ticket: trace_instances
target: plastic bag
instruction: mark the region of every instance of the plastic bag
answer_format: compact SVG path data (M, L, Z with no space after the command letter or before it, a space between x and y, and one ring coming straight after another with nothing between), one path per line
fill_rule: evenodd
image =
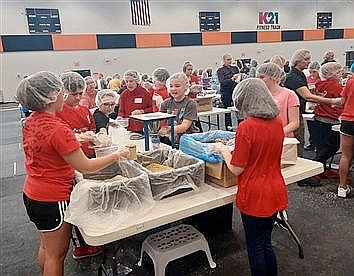
M71 194L69 206L65 215L65 221L85 229L85 230L103 233L107 233L112 231L126 222L138 216L143 215L153 207L154 202L149 181L148 175L138 168L135 162L130 161L117 162L102 170L93 174L89 174L83 175L78 172L76 178L77 182ZM123 178L116 180L109 180L119 174Z
M185 134L181 136L180 141L179 147L181 151L185 153L193 156L202 160L214 163L218 163L224 161L221 155L215 153L211 153L210 150L214 143L210 143L215 139L229 140L235 139L235 132L224 131L220 130L214 130L206 132L203 133Z
M158 172L153 173L141 165L140 166L141 170L144 170L148 175L154 200L159 200L176 192L183 190L199 190L198 186L204 183L205 171L205 166L204 162L191 156L185 154L179 150L171 149L159 149L157 150L144 153L145 157L148 156L148 163L155 163L167 166L173 168L173 170Z

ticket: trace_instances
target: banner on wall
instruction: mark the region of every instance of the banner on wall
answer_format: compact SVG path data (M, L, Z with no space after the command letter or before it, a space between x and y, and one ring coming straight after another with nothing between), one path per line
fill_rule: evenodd
M150 9L148 0L130 0L131 12L131 16L132 24L135 25L149 25L151 24L151 20Z
M257 30L278 30L282 27L279 24L279 12L273 11L260 11L258 14L258 21Z

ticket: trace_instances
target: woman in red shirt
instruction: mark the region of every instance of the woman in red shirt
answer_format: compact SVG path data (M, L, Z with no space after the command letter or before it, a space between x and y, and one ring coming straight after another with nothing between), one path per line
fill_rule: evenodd
M187 92L189 97L192 98L196 98L197 93L201 92L202 91L202 87L203 86L199 85L199 81L198 77L193 75L193 65L190 61L186 61L183 65L183 69L182 67L183 73L187 76L189 83L189 92Z
M24 202L29 218L36 226L40 235L40 243L38 256L41 273L46 276L64 274L64 260L68 249L72 226L64 221L64 213L69 203L70 195L73 187L74 169L84 173L95 172L117 161L122 156L127 157L129 152L127 150L115 152L104 157L88 159L83 152L79 143L70 127L55 114L62 110L64 101L67 96L63 88L63 84L59 77L50 72L43 71L34 74L21 81L17 89L17 98L21 104L33 110L33 114L26 120L23 129L23 147L25 155L25 165L27 176L24 185L23 196Z
M245 232L249 261L252 275L277 275L277 268L276 257L272 247L271 238L274 223L277 213L285 209L288 204L287 190L281 172L280 164L284 135L282 123L279 117L279 110L264 82L259 79L249 78L240 82L236 87L233 94L233 99L235 106L244 116L245 120L239 124L236 135L234 152L230 153L229 147L220 144L215 146L214 150L221 153L228 167L238 178L238 189L236 197L236 205L240 210Z

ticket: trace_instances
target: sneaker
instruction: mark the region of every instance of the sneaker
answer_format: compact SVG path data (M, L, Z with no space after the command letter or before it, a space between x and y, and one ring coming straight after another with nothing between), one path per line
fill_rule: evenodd
M309 186L315 187L317 186L321 186L320 177L316 176L312 177L298 181L297 184L297 185L302 187Z
M102 253L103 251L102 247L96 246L85 245L85 246L78 247L76 246L73 247L73 258L74 260L78 260L84 258L98 255Z
M328 179L339 179L339 173L329 169L328 169L322 174L323 178Z
M338 187L338 194L337 192L338 197L345 198L346 198L346 196L350 194L351 190L349 186L348 185L346 189L345 189L341 187Z

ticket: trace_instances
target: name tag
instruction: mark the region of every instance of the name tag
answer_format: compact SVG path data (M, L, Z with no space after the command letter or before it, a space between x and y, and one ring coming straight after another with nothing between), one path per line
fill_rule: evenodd
M137 104L141 104L142 102L142 98L134 98L134 103Z

